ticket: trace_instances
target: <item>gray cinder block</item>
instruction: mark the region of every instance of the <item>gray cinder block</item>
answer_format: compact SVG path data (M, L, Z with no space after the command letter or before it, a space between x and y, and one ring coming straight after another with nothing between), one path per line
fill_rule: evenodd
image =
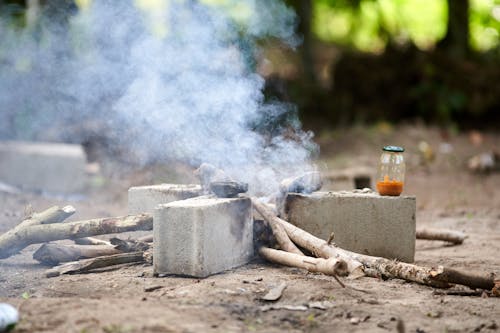
M155 274L168 274L203 277L245 264L253 257L253 225L251 200L247 198L214 198L200 197L159 205L154 212L154 248L153 261Z
M160 184L158 185L131 187L128 191L128 210L129 214L137 214L145 212L152 214L158 204L164 204L179 200L182 200L195 197L202 194L202 189L200 185L190 184Z
M0 142L0 181L28 190L42 190L51 193L62 193L66 194L77 193L85 189L87 178L85 173L86 161L86 156L82 146L71 144L32 142L10 141Z
M318 192L308 195L289 193L285 199L284 214L286 219L295 225L323 239L328 239L331 233L334 232L334 242L341 247L359 253L396 259L406 262L413 262L415 250L415 223L416 201L415 197L402 196L398 197L381 196L374 192L354 191L350 192Z

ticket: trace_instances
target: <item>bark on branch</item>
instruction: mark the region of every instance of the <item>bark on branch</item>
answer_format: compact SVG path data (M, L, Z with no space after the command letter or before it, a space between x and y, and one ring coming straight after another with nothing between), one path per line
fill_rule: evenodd
M134 252L130 253L124 253L81 260L73 262L66 263L46 271L46 277L53 277L58 276L64 274L75 274L88 272L92 270L121 264L130 263L143 262L145 261L143 252Z
M312 272L317 272L336 277L339 276L344 276L348 275L347 265L345 261L333 258L325 259L305 256L265 247L259 247L259 254L264 258L272 262L288 266L302 268ZM345 288L344 284L337 279L338 282Z
M416 239L431 240L439 240L449 242L455 244L462 244L467 236L462 232L453 230L439 229L429 229L423 228L425 229L416 229Z
M86 237L82 238L79 238L74 240L74 243L80 245L112 245L109 241L103 240L97 238L91 237Z
M41 263L48 265L57 265L63 262L68 262L108 255L121 253L123 252L112 245L66 245L51 243L44 244L33 254L33 258Z

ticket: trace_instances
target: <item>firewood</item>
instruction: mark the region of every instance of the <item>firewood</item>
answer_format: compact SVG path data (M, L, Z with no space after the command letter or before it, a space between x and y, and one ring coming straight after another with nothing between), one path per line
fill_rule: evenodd
M109 241L103 240L93 237L85 237L83 238L79 238L74 240L74 243L80 245L112 245Z
M114 248L122 252L131 252L144 251L150 248L150 245L147 243L132 239L124 240L115 237L110 239L111 244L115 247Z
M450 230L442 229L430 229L425 228L421 229L416 229L416 239L431 240L439 240L449 242L455 244L462 244L467 236L463 233L459 231Z
M346 262L340 259L330 258L329 259L317 258L291 253L284 251L264 247L260 247L259 254L266 259L273 262L288 266L302 268L307 270L310 272L317 272L336 277L348 275L347 264ZM346 287L341 281L337 279L337 280L342 287Z
M153 236L151 233L150 235L146 235L138 238L137 240L140 242L151 243L153 242Z
M1 235L0 236L0 259L8 257L18 252L15 248L10 248L20 232L30 227L35 226L59 223L63 221L76 212L73 206L66 206L62 208L57 206L53 206L40 213L35 213L17 225L17 226Z
M282 226L289 237L292 240L301 247L307 250L317 257L326 259L331 258L336 258L344 260L347 264L347 269L351 277L356 277L363 276L363 264L342 253L336 253L332 247L325 240L318 238L307 232L297 227L296 227L282 219L276 217L271 214L261 215L268 221L272 219L278 224Z
M106 256L103 256L89 259L85 259L73 262L66 263L55 267L46 271L46 277L55 277L64 274L74 274L85 273L97 269L122 264L144 262L143 252L132 252L130 253L123 253Z
M336 246L329 245L324 241L309 234L303 230L285 221L280 219L279 223L283 226L287 233L293 241L302 247L321 257L328 258L340 258L345 260L348 265L357 262L367 276L389 278L396 278L440 288L447 288L454 284L459 284L474 288L490 290L495 287L495 274L480 274L460 271L440 266L436 268L420 266L396 261L384 258L365 255L342 249Z
M68 262L108 255L123 253L118 249L117 249L112 245L66 245L51 243L43 244L33 255L33 259L47 265L56 265L63 262Z
M141 230L152 230L153 226L153 217L149 214L141 214L139 215L132 215L121 217L104 218L72 222L61 224L57 224L35 225L18 229L1 238L0 243L0 259L8 257L17 253L29 245L65 239L74 239L91 236Z
M281 249L288 252L293 253L300 255L304 255L302 251L292 242L282 226L279 222L280 219L273 214L265 205L259 202L257 198L252 198L252 202L253 206L260 215L268 222L272 229L277 242Z

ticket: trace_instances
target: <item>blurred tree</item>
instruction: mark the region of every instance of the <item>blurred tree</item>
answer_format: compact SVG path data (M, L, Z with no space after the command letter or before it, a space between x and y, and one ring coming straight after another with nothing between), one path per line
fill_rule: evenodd
M314 70L312 48L313 41L312 24L313 5L311 0L288 0L286 4L290 5L294 9L298 16L299 20L297 28L297 32L302 39L302 43L300 49L303 71L304 69L304 79L307 80L308 85L315 86L317 82L316 75Z
M438 43L437 47L445 52L450 56L458 58L463 58L467 56L469 52L469 0L447 0L448 13L447 18L447 28L445 37Z

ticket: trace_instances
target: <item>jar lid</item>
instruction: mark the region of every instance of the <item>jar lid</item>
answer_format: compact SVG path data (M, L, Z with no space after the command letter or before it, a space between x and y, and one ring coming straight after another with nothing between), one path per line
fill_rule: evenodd
M403 147L395 146L385 146L384 148L383 146L383 151L394 152L404 152L404 148Z

